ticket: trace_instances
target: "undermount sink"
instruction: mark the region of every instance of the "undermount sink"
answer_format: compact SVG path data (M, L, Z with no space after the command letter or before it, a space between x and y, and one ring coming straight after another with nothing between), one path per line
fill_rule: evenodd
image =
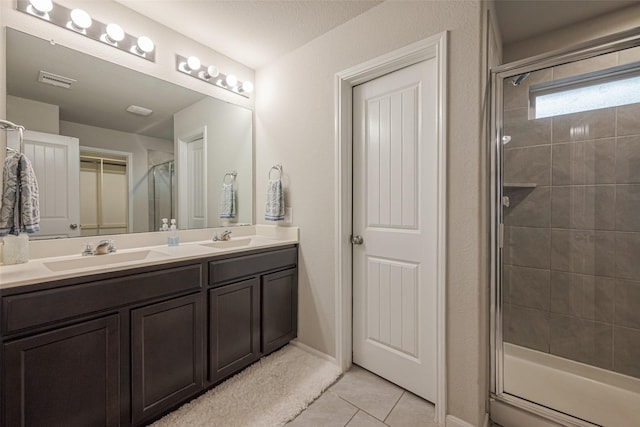
M77 258L55 261L45 262L44 266L50 270L56 272L102 266L113 264L136 261L155 258L163 255L150 250L142 250L144 251L127 252L88 256Z
M250 238L231 238L230 240L222 241L224 240L217 241L213 241L209 243L201 244L201 246L216 248L231 248L249 246L253 240Z
M274 243L278 241L267 237L257 236L251 237L244 237L232 238L226 241L214 241L207 243L202 243L199 245L211 248L226 249L257 246Z

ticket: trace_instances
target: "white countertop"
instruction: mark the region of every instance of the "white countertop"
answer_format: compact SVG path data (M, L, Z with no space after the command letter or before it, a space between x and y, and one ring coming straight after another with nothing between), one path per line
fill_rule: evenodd
M47 256L30 259L27 263L12 265L0 265L0 290L50 281L101 273L122 270L231 253L239 253L255 249L275 247L298 243L299 239L297 227L284 227L264 225L231 228L232 236L230 241L219 243L220 247L212 247L211 233L218 233L226 228L179 231L180 245L168 247L166 243L160 244L168 235L160 232L150 233L39 241L30 242L30 254L46 255L53 253L67 253L61 256ZM118 250L112 254L87 256L81 256L81 249L89 242L93 243L103 239L114 239ZM77 253L69 254L69 248L74 248Z

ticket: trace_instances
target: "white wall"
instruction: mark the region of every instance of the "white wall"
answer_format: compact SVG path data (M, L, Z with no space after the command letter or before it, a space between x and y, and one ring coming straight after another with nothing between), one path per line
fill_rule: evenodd
M64 121L60 121L60 135L79 137L79 145L82 146L129 152L133 153L132 165L133 195L132 199L133 207L133 223L131 228L133 232L149 232L149 209L148 196L149 192L148 181L148 167L147 150L154 150L168 152L173 152L173 141L133 134L102 128Z
M207 181L208 203L207 208L208 218L207 227L213 227L222 226L223 221L233 223L253 223L253 140L252 111L238 106L234 107L224 102L210 98L206 98L174 114L174 134L176 139L193 134L194 130L207 126ZM237 207L237 217L233 220L219 218L219 203L221 195L222 183L225 173L234 171L238 172L235 183ZM176 144L175 151L177 156L180 150Z
M30 130L53 134L59 134L59 106L23 98L7 95L6 118L14 123L19 124Z
M375 57L445 30L450 31L447 98L448 168L447 293L448 413L477 426L482 424L486 398L486 236L484 224L485 151L481 141L482 118L481 103L483 24L481 1L387 1L257 71L256 81L256 209L258 222L262 222L259 208L265 204L264 188L269 168L276 163L283 163L288 204L293 208L294 223L301 227L299 286L300 303L299 338L302 342L330 355L335 355L335 297L336 290L334 257L335 165L334 158L334 78L336 73Z

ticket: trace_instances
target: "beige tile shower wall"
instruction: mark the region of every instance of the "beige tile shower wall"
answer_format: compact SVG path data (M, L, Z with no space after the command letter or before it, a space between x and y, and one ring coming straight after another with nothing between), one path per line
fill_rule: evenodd
M504 300L504 335L506 341L640 378L640 238L640 104L604 109L537 120L528 120L528 87L533 84L571 76L640 60L640 48L625 51L532 73L520 86L514 87L509 80L505 82L504 132L513 138L505 148L504 183L537 183L536 188L504 189L511 206L505 209Z

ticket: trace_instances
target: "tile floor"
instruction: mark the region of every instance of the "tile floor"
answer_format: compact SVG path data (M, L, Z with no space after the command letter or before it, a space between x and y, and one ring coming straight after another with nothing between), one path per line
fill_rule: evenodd
M358 366L354 366L296 418L286 425L289 427L385 427L438 427L434 420L434 405Z

